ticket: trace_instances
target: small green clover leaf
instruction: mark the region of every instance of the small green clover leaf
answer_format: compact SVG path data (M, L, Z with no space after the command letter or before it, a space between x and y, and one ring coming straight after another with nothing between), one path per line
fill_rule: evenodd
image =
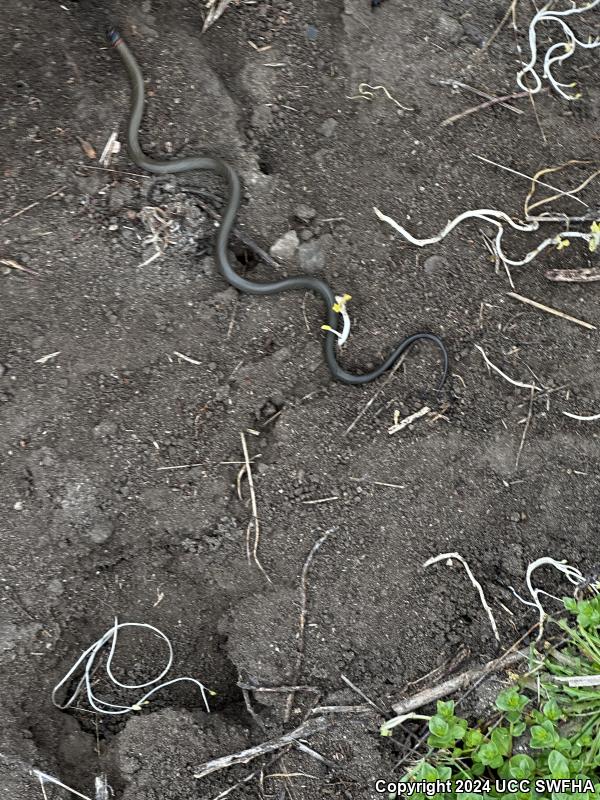
M563 754L556 750L552 750L548 756L548 767L553 778L558 779L566 779L570 777L570 770L568 761Z
M562 712L556 700L552 699L544 704L542 708L543 713L546 718L552 721L558 721L562 716Z
M533 775L536 767L535 762L529 755L523 754L518 754L511 757L508 764L511 777L517 780L522 780L527 779Z

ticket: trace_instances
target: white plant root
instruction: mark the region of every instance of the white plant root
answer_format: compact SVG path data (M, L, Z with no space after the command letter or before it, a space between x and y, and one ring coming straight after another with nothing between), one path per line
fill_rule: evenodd
M530 23L528 36L531 56L529 62L524 64L523 68L517 75L517 84L524 91L535 94L541 91L544 78L553 89L564 98L568 100L575 100L582 96L578 93L573 94L564 90L576 88L576 83L567 84L559 82L553 75L553 68L560 65L573 56L577 47L591 50L600 46L600 38L590 39L586 42L579 40L571 27L565 22L565 18L573 15L577 15L591 10L600 5L600 0L593 0L583 6L570 8L562 11L550 10L549 4L536 13ZM539 59L537 36L537 28L539 24L545 22L553 22L559 25L565 35L565 40L552 44L547 50L544 56L542 78L536 70L536 65ZM526 77L533 79L533 86L526 86Z
M544 632L544 625L547 614L539 597L544 595L560 602L560 598L544 590L533 586L532 577L535 570L542 566L549 566L553 567L562 573L570 583L577 587L586 582L585 576L576 568L563 561L559 561L550 557L542 557L528 564L526 575L526 585L533 601L526 600L519 595L512 586L509 587L517 599L524 604L536 608L539 615L539 628L536 641L540 641Z
M374 207L374 212L379 219L389 225L413 245L420 247L424 247L441 242L450 233L463 222L470 219L480 220L497 228L498 232L494 240L495 253L505 266L523 266L531 262L543 251L551 246L556 246L560 250L568 246L572 239L581 239L586 241L591 252L595 251L600 244L600 232L595 222L589 232L565 230L555 235L545 239L521 259L511 259L507 257L502 248L502 241L505 231L505 225L522 232L534 232L540 229L540 220L531 220L527 222L514 221L507 213L493 209L478 209L463 212L449 222L438 234L428 238L420 239L415 237L407 230L392 218L382 213L378 208Z
M189 682L199 688L207 711L210 712L206 694L214 694L197 680L190 677L183 677L161 682L170 670L174 659L173 649L170 641L166 635L158 629L146 623L121 623L115 618L115 624L84 652L54 688L52 692L52 702L57 708L64 710L73 707L85 687L85 694L92 709L100 714L113 715L121 715L134 711L139 711L152 695L166 687L181 682ZM136 628L150 631L162 640L167 648L168 656L166 665L159 676L138 684L129 684L118 681L112 671L112 662L116 648L119 631L124 628ZM94 692L93 679L101 652L111 643L104 668L108 679L116 687L130 690L152 688L134 703L130 705L122 705L99 698ZM71 695L63 703L57 702L57 695L62 687L69 684L74 675L82 670L83 674Z
M422 565L426 568L443 560L457 560L461 562L472 584L477 590L480 597L481 603L487 614L489 619L496 639L500 642L500 638L497 626L492 610L487 601L482 587L473 574L466 560L459 554L455 552L451 553L445 553L431 558Z

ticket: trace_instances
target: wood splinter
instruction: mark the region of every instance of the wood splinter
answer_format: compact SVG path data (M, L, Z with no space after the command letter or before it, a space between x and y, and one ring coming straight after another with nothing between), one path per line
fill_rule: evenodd
M274 740L268 741L240 752L221 757L205 763L198 767L193 776L197 779L203 778L212 773L239 764L245 764L260 756L275 752L293 743L297 740L314 735L324 730L327 726L327 722L322 716L304 723L294 730Z
M549 280L559 282L585 283L590 282L600 281L600 268L585 268L581 269L556 269L546 270L545 277Z
M397 702L392 707L395 714L401 716L463 689L474 683L481 678L496 672L527 658L527 653L522 651L508 652L502 656L489 662L481 667L470 669L435 686L424 690L404 700Z

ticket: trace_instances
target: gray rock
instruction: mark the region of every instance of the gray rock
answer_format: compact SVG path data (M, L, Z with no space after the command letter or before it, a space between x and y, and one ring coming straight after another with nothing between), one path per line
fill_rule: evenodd
M273 121L273 116L272 107L265 105L259 105L253 112L251 118L251 124L254 129L262 133L266 133Z
M298 249L298 258L299 264L303 272L310 274L322 271L324 269L326 258L326 252L331 242L331 238L328 234L317 239L313 239L300 245Z
M281 259L283 261L289 261L294 257L299 245L299 239L296 231L290 230L276 241L271 247L269 253L275 258Z
M103 520L95 523L88 532L88 535L91 541L96 544L102 544L110 539L114 532L114 526L109 520Z
M48 582L47 589L48 593L52 595L57 597L64 593L64 587L62 581L57 578Z
M303 272L312 273L322 271L325 264L325 256L322 250L319 240L312 240L312 241L304 243L299 247L298 254L298 258L300 266Z
M297 205L294 209L293 214L295 218L303 222L308 223L316 216L316 210L305 204L302 203Z
M5 364L0 363L0 377L4 376L6 374L7 370L7 368Z
M448 267L448 263L442 256L436 255L432 255L425 260L424 265L424 270L426 274L431 275L442 272Z
M464 30L462 26L458 21L446 14L441 13L438 18L437 23L434 28L434 32L437 37L452 44L458 44L464 33Z
M332 136L338 124L336 120L332 118L328 118L328 119L324 121L320 127L320 131L322 135L328 138Z
M115 435L117 432L117 424L109 420L105 420L94 427L93 433L95 438L101 439L108 438Z

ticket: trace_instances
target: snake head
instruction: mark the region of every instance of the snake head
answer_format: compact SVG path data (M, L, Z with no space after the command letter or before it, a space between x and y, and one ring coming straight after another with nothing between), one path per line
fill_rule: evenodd
M114 27L109 27L106 31L106 37L109 44L114 47L118 44L121 39L121 36L118 30Z

